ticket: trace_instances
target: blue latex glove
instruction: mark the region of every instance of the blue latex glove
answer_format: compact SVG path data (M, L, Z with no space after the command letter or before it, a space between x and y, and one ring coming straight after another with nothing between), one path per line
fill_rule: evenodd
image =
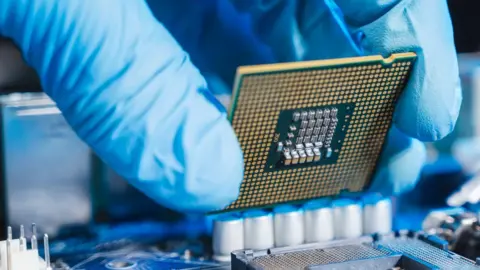
M45 92L54 99L70 124L81 138L86 141L103 160L135 186L163 205L180 210L192 210L203 211L226 205L238 196L243 167L241 150L223 108L209 91L205 80L186 54L164 26L158 23L145 2L140 0L119 1L115 0L76 1L40 0L0 0L0 35L12 38L21 49L27 62L38 71Z
M389 1L373 0L364 1L362 7L354 7L355 0L336 0L343 12L347 23L352 32L362 32L363 38L360 43L365 53L370 54L381 54L385 55L392 51L414 51L419 55L411 78L404 93L400 98L395 114L394 125L390 132L387 146L382 156L379 170L372 188L385 192L399 193L413 188L426 157L424 145L418 140L425 141L439 140L449 134L453 129L458 116L462 99L458 66L453 37L453 32L446 1L388 0Z
M386 0L371 0L359 2L354 0L313 0L309 1L277 0L264 1L260 0L204 1L178 0L178 5L172 6L170 0L150 0L149 4L157 17L190 53L194 62L207 75L212 91L223 94L228 91L235 69L238 65L345 57L380 54L387 56L394 52L415 51L419 56L410 82L399 102L392 127L371 190L389 194L396 194L413 189L426 159L425 145L420 141L434 141L442 138L452 131L458 115L462 97L451 23L446 1ZM219 76L224 84L219 83Z
M159 24L143 1L96 0L92 1L20 0L1 0L0 5L0 34L14 39L24 53L26 61L38 71L45 90L55 101L79 136L87 142L105 162L141 190L161 204L180 210L207 210L223 206L236 198L242 175L242 155L234 134L226 119L224 110L212 96L211 91L218 93L231 83L237 65L338 57L415 50L420 56L415 73L406 92L401 99L395 119L399 131L392 131L382 160L380 174L383 183L393 183L379 186L409 187L415 179L425 155L425 150L420 142L403 134L423 139L437 139L447 134L453 127L461 99L450 23L445 2L429 0L384 4L380 5L373 1L359 5L354 1L303 1L304 7L293 1L267 1L241 0L230 2L222 0L149 1ZM200 70L209 82L209 90ZM184 50L191 54L192 63Z

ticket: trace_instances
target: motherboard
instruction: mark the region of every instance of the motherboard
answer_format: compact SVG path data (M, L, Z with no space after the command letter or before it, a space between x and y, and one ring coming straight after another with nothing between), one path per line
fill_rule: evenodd
M225 208L214 211L207 216L178 218L183 214L157 210L149 204L133 204L139 200L123 193L111 176L111 172L92 159L92 153L71 131L53 102L44 96L21 94L2 99L3 159L3 189L6 195L2 203L5 218L0 221L5 228L5 240L0 242L0 270L181 269L469 269L480 269L476 262L480 251L480 225L476 215L438 211L429 215L422 230L403 231L394 227L394 201L389 197L366 193L391 124L396 102L407 83L416 58L415 53L398 53L387 58L376 56L244 67L238 69L229 116L245 156L245 172L238 199ZM164 218L161 222L149 215L136 215L148 207ZM34 198L47 215L17 197ZM91 177L92 164L95 171L106 172L107 177ZM25 227L19 224L33 221L40 223ZM139 220L138 216L147 216L153 220ZM130 212L130 218L125 218L124 211ZM51 151L65 148L71 151Z

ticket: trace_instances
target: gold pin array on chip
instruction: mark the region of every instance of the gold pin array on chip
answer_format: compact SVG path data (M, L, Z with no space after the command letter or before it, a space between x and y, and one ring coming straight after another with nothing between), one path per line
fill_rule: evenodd
M415 53L399 53L386 58L375 56L242 67L238 68L232 104L229 115L230 120L239 140L244 156L245 170L239 198L221 212L253 208L260 208L288 202L304 201L321 197L336 195L345 189L354 192L361 191L369 185L391 123L396 101L406 85L411 70L416 57Z

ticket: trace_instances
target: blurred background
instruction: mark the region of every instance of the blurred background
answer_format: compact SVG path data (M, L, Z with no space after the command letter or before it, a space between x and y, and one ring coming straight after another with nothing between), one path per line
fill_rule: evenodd
M209 223L201 216L187 216L161 207L128 184L100 161L84 143L80 141L69 127L54 104L40 91L39 84L34 72L20 62L21 56L8 41L4 40L0 42L0 131L1 135L0 154L0 228L36 222L41 232L45 232L57 239L68 239L72 236L98 237L107 228L109 238L116 234L156 233L161 236L190 233L192 237L209 233ZM414 190L395 199L398 217L396 227L403 228L420 229L422 221L428 211L448 206L446 200L467 182L473 187L477 187L475 178L480 169L480 127L480 35L478 31L480 2L467 0L450 0L449 4L454 27L463 89L464 101L458 123L454 132L442 141L428 144L429 158L418 185ZM454 204L478 212L480 193L469 187L470 192L459 194ZM0 229L1 238L6 235Z

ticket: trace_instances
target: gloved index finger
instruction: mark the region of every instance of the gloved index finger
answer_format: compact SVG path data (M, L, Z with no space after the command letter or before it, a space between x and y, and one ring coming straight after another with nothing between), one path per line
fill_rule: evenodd
M424 141L437 140L442 138L452 131L458 116L462 98L456 53L454 43L452 26L446 1L435 1L427 0L423 1L409 0L383 1L371 0L364 4L360 5L351 0L336 0L347 16L346 21L351 23L350 27L352 31L363 32L364 39L360 42L365 52L369 54L380 54L386 56L396 52L414 51L418 56L412 75L405 91L399 101L394 120L396 125L400 130L409 135Z
M82 139L86 141L105 162L134 185L158 202L178 210L190 210L207 211L223 207L237 197L243 174L243 166L241 150L224 111L207 89L205 81L188 57L163 26L156 21L144 1L118 1L114 0L84 1L4 0L0 2L0 33L12 38L21 48L27 62L37 70L44 89L55 101L68 121Z

